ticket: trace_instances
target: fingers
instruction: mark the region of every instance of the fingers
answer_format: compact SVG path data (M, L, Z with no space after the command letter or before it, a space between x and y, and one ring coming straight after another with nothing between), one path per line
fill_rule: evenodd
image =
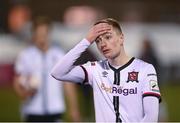
M99 30L97 33L97 37L104 34L105 33L106 33L112 29L101 29L103 30Z
M111 26L106 23L101 23L99 24L94 26L94 30L96 34L97 33L99 35L105 33L107 31L111 30Z
M112 27L112 26L106 23L99 23L101 24L94 25L90 30L86 38L90 43L93 43L96 38L101 35L110 31Z

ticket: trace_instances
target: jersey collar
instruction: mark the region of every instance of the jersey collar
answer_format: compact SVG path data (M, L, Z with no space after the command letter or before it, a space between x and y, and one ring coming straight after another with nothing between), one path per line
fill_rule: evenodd
M109 67L114 71L120 71L127 67L133 62L135 58L133 56L127 63L117 69L110 65L109 61L108 63Z

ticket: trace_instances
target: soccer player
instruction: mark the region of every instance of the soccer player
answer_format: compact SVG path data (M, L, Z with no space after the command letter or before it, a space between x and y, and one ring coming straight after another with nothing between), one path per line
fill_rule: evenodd
M158 112L159 108L160 94L158 86L157 77L154 67L152 65L141 60L127 55L124 48L124 36L120 26L116 20L109 18L98 21L95 23L89 31L86 37L81 41L72 49L61 59L59 61L52 70L51 74L55 79L59 80L72 81L76 83L90 84L93 88L95 111L96 122L158 122ZM74 66L73 63L80 57L81 53L85 51L93 42L95 42L100 52L104 55L106 59L100 61L88 62L80 66Z
M65 89L69 102L72 119L74 121L79 121L80 115L79 117L79 112L76 105L77 103L75 97L76 94L74 90L74 85L67 83L63 87L63 83L57 81L50 76L49 73L53 66L57 61L59 59L63 57L64 53L60 48L52 46L49 40L49 36L50 24L49 20L45 17L39 17L35 19L32 27L33 35L33 44L22 51L19 55L16 62L15 67L15 73L16 73L15 77L14 88L17 93L21 98L23 102L21 110L23 116L23 120L29 122L53 122L57 121L62 120L62 115L65 111L65 105L63 91Z

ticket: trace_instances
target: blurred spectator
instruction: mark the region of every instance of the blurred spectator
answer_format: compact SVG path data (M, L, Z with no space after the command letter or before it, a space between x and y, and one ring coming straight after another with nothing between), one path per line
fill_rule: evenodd
M29 6L19 4L18 5L14 5L10 10L8 16L8 25L10 33L11 33L18 39L16 40L25 41L29 40L31 35L30 30L31 22L30 24L31 16L31 10L27 7Z
M158 74L160 74L160 65L158 60L156 54L153 44L153 43L149 38L145 38L143 41L142 46L142 51L140 56L140 60L141 59L147 62L152 64L155 68L156 69L158 78L159 84L163 84L161 82L161 78L159 77L162 77ZM162 100L164 101L160 103L159 114L159 121L162 122L167 122L168 118L167 116L168 116L166 104L166 102L163 102L166 100Z
M132 3L126 4L122 7L123 12L121 17L120 20L127 23L127 22L130 23L139 23L144 21L144 13L146 10L146 9L143 4L141 4L138 2L133 2L132 0Z
M157 58L155 50L153 46L153 42L148 38L145 38L143 41L142 46L142 50L140 55L140 59L141 59L147 62L152 64L155 68L157 72L157 73L159 77L159 69L160 67L159 62Z
M8 32L7 31L7 18L9 6L9 1L7 0L1 0L0 5L0 33Z
M68 26L78 27L79 26L84 27L82 26L87 26L91 24L96 21L96 20L101 19L105 16L105 13L99 9L89 6L74 6L67 8L67 9L64 14L64 24Z
M33 36L32 38L33 42L32 46L30 46L23 51L22 51L17 60L15 66L15 72L16 74L14 80L14 86L15 90L22 100L23 101L22 110L23 120L28 122L35 122L39 121L44 122L52 122L62 120L62 116L65 111L64 97L63 92L63 83L54 80L49 74L51 69L58 59L64 55L63 51L57 47L51 46L49 39L49 35L50 24L47 18L41 17L35 20L32 26ZM69 102L68 102L70 109L71 116L73 121L79 121L80 119L79 113L76 100L76 91L73 84L66 83L64 86L65 91Z
M171 84L179 84L180 78L180 67L178 62L172 62L172 63L169 67L169 74L170 72L169 76L170 74L169 78L169 81L171 81Z

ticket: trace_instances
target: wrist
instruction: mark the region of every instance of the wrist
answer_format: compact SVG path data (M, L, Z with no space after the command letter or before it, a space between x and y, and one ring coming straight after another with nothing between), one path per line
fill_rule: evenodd
M93 42L93 41L87 38L84 39L90 44L94 43Z
M82 41L85 43L83 44L90 45L91 45L91 41L90 41L86 38L85 37Z
M92 44L94 41L95 40L91 37L86 36L88 37L84 38L91 43L89 44Z

